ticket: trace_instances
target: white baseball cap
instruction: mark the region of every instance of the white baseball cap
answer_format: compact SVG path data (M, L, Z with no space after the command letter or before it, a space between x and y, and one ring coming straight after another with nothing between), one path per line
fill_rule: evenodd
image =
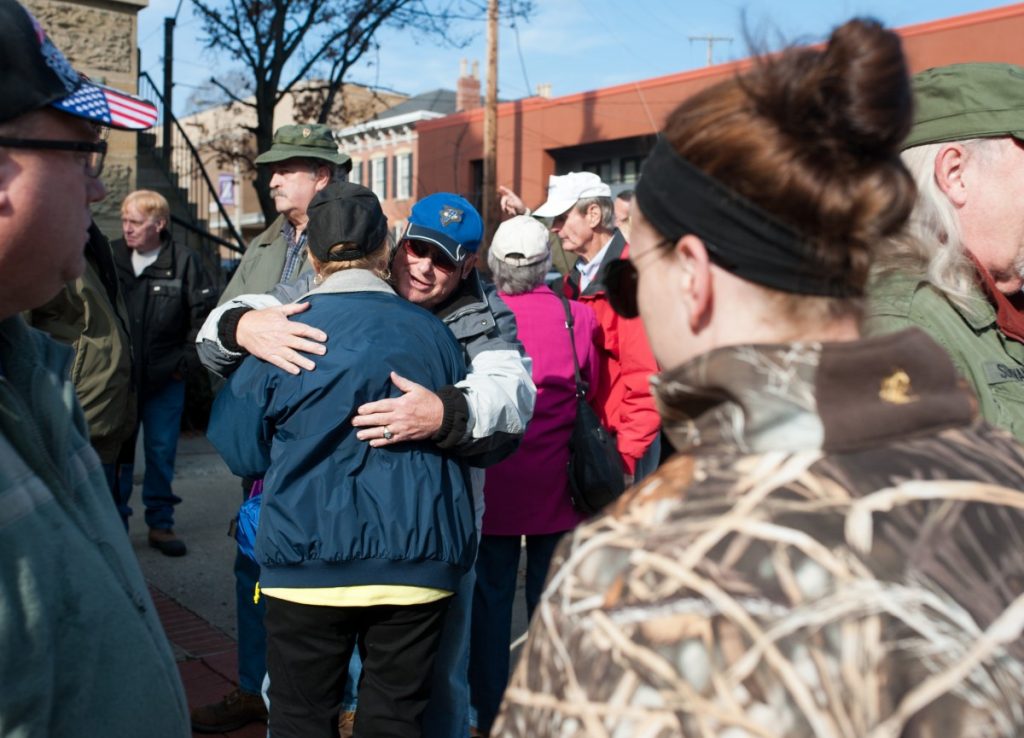
M529 266L546 260L549 256L548 229L532 216L519 215L501 223L497 229L490 246L489 253L499 260L512 266Z
M565 175L552 175L549 179L547 199L533 214L538 217L550 218L559 216L565 213L582 198L597 197L611 197L611 191L609 186L603 182L597 174L590 172L572 172Z

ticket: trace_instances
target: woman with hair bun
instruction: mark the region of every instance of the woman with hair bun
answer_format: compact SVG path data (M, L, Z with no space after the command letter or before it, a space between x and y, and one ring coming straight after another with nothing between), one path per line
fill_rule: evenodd
M836 29L823 49L791 49L685 101L671 114L642 171L632 210L631 254L607 280L618 311L641 316L663 373L652 380L664 427L679 453L602 515L579 526L561 546L492 736L550 736L1012 736L1024 733L1022 633L1024 626L1024 448L978 419L975 402L942 349L917 330L863 340L858 329L871 248L903 227L914 201L914 186L897 153L911 123L911 93L899 37L872 21L854 20Z

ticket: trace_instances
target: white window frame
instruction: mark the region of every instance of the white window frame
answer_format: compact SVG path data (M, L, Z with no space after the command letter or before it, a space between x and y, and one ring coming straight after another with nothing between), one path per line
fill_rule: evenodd
M411 152L403 152L396 155L395 200L409 199L412 197L412 156Z
M382 201L387 199L387 157L382 156L370 159L370 188L377 196Z

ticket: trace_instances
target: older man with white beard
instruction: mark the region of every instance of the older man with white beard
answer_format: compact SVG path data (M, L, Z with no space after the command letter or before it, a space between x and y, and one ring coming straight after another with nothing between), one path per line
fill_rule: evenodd
M1024 68L1006 64L959 64L927 70L913 78L917 108L914 125L901 156L915 178L919 192L908 232L879 248L869 291L866 331L882 334L918 325L944 347L978 396L982 417L1024 439L1024 299L1021 294L1024 274Z

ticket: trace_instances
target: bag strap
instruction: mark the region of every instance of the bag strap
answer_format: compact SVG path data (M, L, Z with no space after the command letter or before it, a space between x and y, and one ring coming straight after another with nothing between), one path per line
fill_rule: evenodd
M566 318L565 324L568 331L574 366L574 376L577 389L577 398L584 398L589 388L587 384L582 379L575 344L575 340L573 328L574 322L569 301L561 291L555 291L562 303Z

